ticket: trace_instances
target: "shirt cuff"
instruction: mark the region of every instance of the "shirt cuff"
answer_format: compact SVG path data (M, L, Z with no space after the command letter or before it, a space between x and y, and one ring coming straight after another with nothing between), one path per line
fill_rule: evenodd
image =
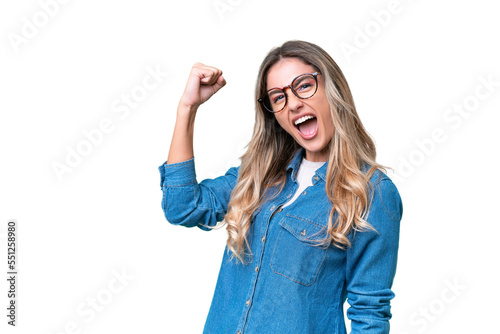
M194 157L190 159L182 162L167 164L167 161L160 166L159 165L159 169L161 177L161 181L160 185L163 189L163 187L176 187L188 185L196 182L196 177L194 161Z

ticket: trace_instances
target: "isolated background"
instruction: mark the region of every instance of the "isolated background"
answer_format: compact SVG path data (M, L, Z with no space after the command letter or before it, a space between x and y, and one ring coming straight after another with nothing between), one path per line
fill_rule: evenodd
M209 232L170 226L162 214L159 166L167 158L177 105L192 64L198 61L223 69L228 85L199 110L195 131L195 156L198 180L222 174L237 163L253 130L254 84L260 62L270 49L290 39L305 39L324 47L340 65L351 87L360 117L377 144L379 162L394 168L393 176L404 202L398 270L394 285L392 332L398 334L429 333L493 333L499 312L498 233L498 165L500 82L498 33L500 22L492 1L399 1L398 11L380 24L374 17L388 9L394 1L247 1L243 0L199 1L66 1L44 23L41 4L55 1L22 0L0 3L0 93L0 227L0 268L6 268L6 222L16 218L19 232L18 328L6 326L6 279L0 279L1 332L10 333L201 333L210 304L226 239L225 229ZM53 169L54 162L64 164L69 151L87 140L83 132L95 129L107 118L113 126L76 166L59 179ZM169 74L128 113L114 111L124 94L138 93L149 67ZM10 40L34 17L44 26L16 48ZM482 83L488 77L497 83L487 97L473 99ZM448 109L467 104L469 110L462 116ZM124 271L128 279L119 284L113 277ZM442 141L433 145L429 141L437 130ZM346 46L357 47L357 54L346 54ZM372 34L361 44L360 30Z

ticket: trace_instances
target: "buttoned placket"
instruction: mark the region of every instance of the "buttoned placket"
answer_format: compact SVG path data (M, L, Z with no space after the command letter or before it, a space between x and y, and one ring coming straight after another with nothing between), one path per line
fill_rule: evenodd
M264 233L261 239L262 243L261 251L259 256L259 260L258 264L254 264L255 268L255 278L252 285L251 290L246 301L246 308L243 322L240 328L237 332L237 334L243 334L246 324L252 303L253 296L255 292L257 286L260 269L265 251L268 231L272 221L281 219L281 214L283 211L282 205L286 203L293 195L296 190L297 190L298 186L297 182L294 179L293 186L288 191L287 195L280 198L279 200L280 204L273 204L269 209L266 228Z

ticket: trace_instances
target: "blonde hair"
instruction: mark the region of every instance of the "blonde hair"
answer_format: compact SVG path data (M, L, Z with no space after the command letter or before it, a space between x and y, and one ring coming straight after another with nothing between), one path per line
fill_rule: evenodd
M273 65L285 58L296 58L313 67L324 76L325 89L335 130L331 140L326 180L326 193L332 205L327 227L327 237L319 244L326 245L331 243L342 250L351 245L347 236L353 229L357 231L373 229L364 218L368 212L371 201L369 197L369 180L377 169L385 170L385 167L376 163L376 149L373 141L363 126L356 111L353 99L347 82L341 70L328 53L315 44L302 41L288 41L281 46L271 50L261 64L255 90L255 100L265 95L267 91L266 83L269 70ZM286 169L294 155L300 147L292 137L280 127L274 115L262 107L260 103L256 102L256 116L253 134L246 151L242 156L237 183L232 192L226 216L222 224L226 224L228 234L227 245L232 254L231 258L237 257L244 264L245 254L251 254L250 246L247 237L254 213L263 203L267 191L277 185L278 193L283 189L286 179ZM371 167L364 173L361 169L365 162ZM338 218L333 220L336 213Z

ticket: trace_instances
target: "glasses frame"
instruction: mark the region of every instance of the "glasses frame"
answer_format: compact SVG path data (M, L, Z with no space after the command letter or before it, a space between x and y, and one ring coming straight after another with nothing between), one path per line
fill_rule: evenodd
M318 87L318 82L317 77L319 73L317 72L313 72L315 73L305 73L301 74L294 78L290 84L281 88L275 87L268 90L267 89L266 95L271 91L276 89L280 89L284 93L285 99L285 103L281 109L277 111L270 110L266 105L265 100L269 96L264 96L258 99L257 101L268 111L272 113L276 113L280 112L286 108L288 101L288 97L285 90L286 88L290 88L290 89L297 98L302 99L309 99L313 97L317 91ZM305 98L298 95L298 93L292 88L293 84L296 80L305 75L311 75L314 77L316 85L315 90L310 97L305 97Z

